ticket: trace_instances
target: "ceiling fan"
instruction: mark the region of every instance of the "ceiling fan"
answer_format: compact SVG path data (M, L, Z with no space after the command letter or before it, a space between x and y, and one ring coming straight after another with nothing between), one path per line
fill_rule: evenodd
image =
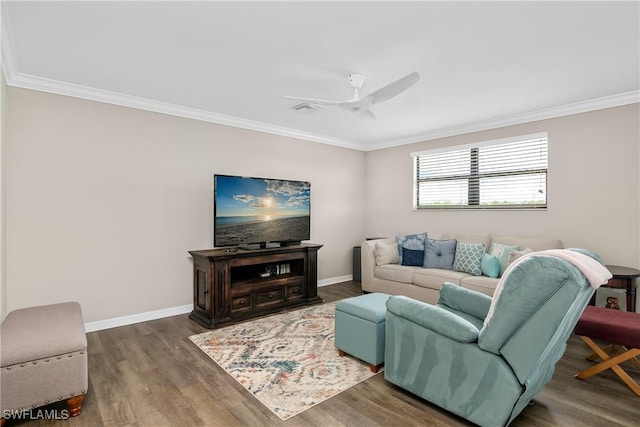
M354 97L345 101L334 101L288 96L284 96L284 98L302 102L291 107L292 109L297 110L313 109L328 106L336 106L355 113L357 112L362 113L370 117L375 118L374 114L369 108L374 104L382 102L396 96L418 82L420 76L417 72L413 72L361 98L359 92L365 80L364 74L349 74L347 77L351 86L354 90Z

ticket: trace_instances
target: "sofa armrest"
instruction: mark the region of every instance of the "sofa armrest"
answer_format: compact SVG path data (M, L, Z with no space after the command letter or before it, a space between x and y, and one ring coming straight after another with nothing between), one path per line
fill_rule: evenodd
M484 320L488 313L491 304L492 298L482 293L468 289L462 287L445 281L441 287L438 304L443 305L458 311L471 315L480 320Z
M380 239L366 240L361 243L361 286L363 291L372 292L377 291L372 287L374 280L374 276L376 264L375 251L376 241L383 240L391 242L395 242L395 238L390 238L386 239Z
M363 241L361 244L361 286L363 291L371 291L370 286L373 282L374 275L375 261L375 241Z
M478 328L468 321L440 307L432 305L403 296L391 296L387 301L387 310L399 317L403 318L423 327L453 340L463 343L477 342L479 332Z

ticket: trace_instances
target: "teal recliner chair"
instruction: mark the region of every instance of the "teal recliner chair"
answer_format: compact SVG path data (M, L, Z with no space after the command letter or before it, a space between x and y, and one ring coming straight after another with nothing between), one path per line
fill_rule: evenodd
M387 302L385 362L385 379L445 409L481 426L507 426L551 379L556 362L562 357L568 339L594 291L585 277L573 264L555 257L543 256L530 256L514 267L504 282L487 324L483 324L491 303L491 297L448 283L443 284L438 305L431 305L401 296L391 296Z

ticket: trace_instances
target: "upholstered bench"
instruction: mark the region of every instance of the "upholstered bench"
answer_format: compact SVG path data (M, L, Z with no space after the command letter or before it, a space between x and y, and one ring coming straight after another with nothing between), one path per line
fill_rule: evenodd
M0 351L0 407L2 416L18 411L25 411L65 399L70 416L76 416L80 414L82 402L87 391L88 381L87 342L80 305L76 302L65 303L18 309L8 314L0 329L0 338L2 343Z
M386 304L389 295L382 293L372 293L345 299L338 302L335 309L335 345L341 356L348 354L368 363L373 373L377 372L384 363Z
M599 307L587 306L576 326L574 332L595 352L586 358L593 361L601 360L601 362L575 375L578 379L586 379L607 369L612 369L635 394L640 396L640 386L621 368L620 363L630 361L640 368L640 362L638 358L640 354L640 314ZM592 339L602 340L610 344L601 349Z

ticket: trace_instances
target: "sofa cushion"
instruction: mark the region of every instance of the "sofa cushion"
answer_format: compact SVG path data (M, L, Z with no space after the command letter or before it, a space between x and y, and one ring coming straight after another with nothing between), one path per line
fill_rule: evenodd
M484 253L484 245L480 243L470 243L458 242L456 248L456 252L454 264L454 270L462 272L466 272L478 276L482 275L481 264L481 260Z
M563 249L564 247L562 241L557 239L532 237L527 238L508 236L502 236L498 237L494 237L493 242L499 243L511 246L519 246L522 248L530 248L534 251L538 251L552 249Z
M484 276L469 276L462 279L460 283L461 287L472 290L477 291L489 296L493 296L496 287L500 279L492 278Z
M445 240L439 240L427 239L425 245L424 268L438 268L452 270L454 262L457 241L455 239Z
M520 250L520 246L512 246L499 243L493 242L489 253L497 258L500 266L499 277L501 277L504 272L509 265L508 259L510 255L513 251Z
M468 273L451 270L422 268L417 270L413 273L413 284L421 287L439 290L444 282L450 282L459 285L463 279L470 276Z
M481 262L481 269L483 274L488 277L493 278L498 278L500 271L500 265L499 260L495 256L484 253Z
M399 257L398 246L394 239L392 242L388 239L383 239L375 241L375 248L374 253L375 257L376 265L393 264L397 264L400 262Z
M404 266L396 264L387 264L374 267L374 275L376 278L398 282L412 284L412 281L414 273L415 272L423 269L420 267L414 267Z
M488 233L459 233L445 232L442 236L443 240L455 239L459 242L468 243L482 243L487 251L488 250L492 241L492 236Z
M402 249L405 248L412 250L419 250L424 251L425 247L425 241L427 237L427 233L422 233L418 234L400 234L396 235L396 240L398 248L400 263L402 263L403 257L403 253Z

